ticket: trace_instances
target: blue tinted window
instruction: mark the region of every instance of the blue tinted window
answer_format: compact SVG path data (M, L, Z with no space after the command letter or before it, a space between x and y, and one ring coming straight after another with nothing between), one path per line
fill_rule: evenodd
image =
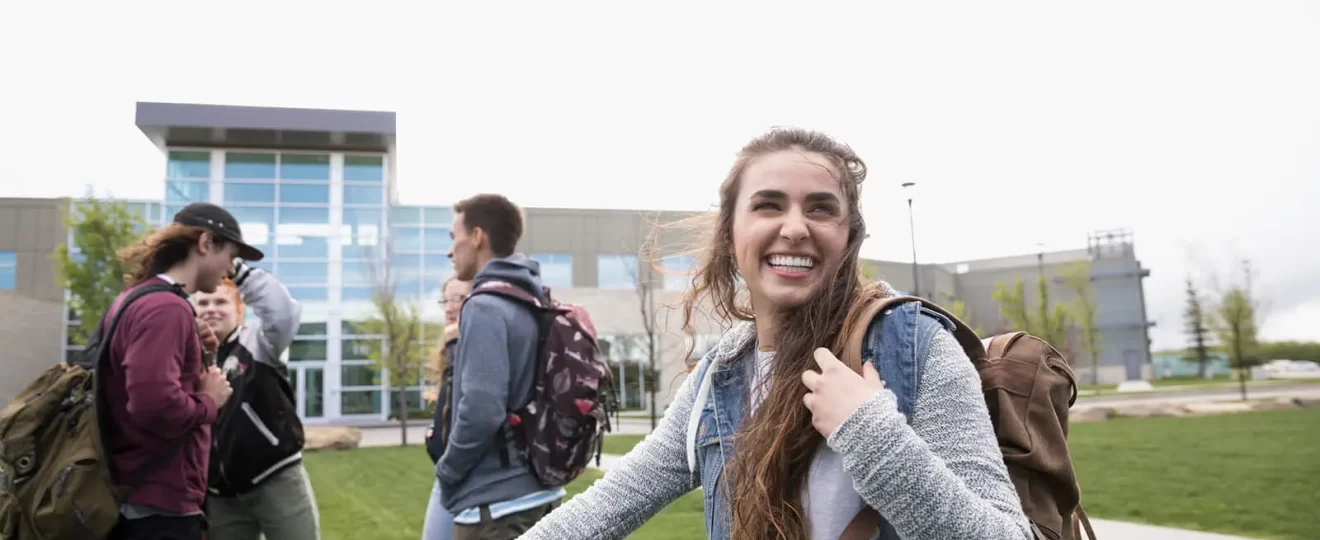
M443 252L447 253L451 245L452 241L450 237L450 228L446 226L444 227L429 227L425 229L425 250L433 252Z
M381 258L383 254L383 244L382 231L384 214L383 210L375 208L344 208L342 212L341 242L343 246L343 255L344 259L363 258Z
M344 193L344 204L380 204L383 202L384 194L383 188L375 186L357 186L347 185L343 187Z
M394 227L392 230L392 248L397 251L421 251L422 247L421 229L413 227Z
M664 288L668 290L683 290L690 286L691 280L691 275L695 262L695 258L690 255L676 255L663 258L662 267L664 278Z
M329 203L330 195L330 188L328 184L293 184L285 183L280 185L279 190L279 199L281 202L300 203L316 203L325 204Z
M328 208L280 208L279 213L279 222L276 238L280 257L323 258L328 256L329 212Z
M225 179L276 179L276 155L268 153L230 153L225 155Z
M166 181L166 201L171 203L178 202L186 203L195 202L205 202L209 201L209 184L205 182L181 181ZM146 208L141 208L141 214L146 217Z
M9 251L0 252L0 289L5 290L12 290L16 288L16 253Z
M341 397L341 413L345 415L380 415L383 411L381 401L383 392L379 390L359 391L343 390L340 395Z
M162 221L161 211L162 207L161 203L148 203L143 210L143 217L151 226L158 226Z
M604 289L631 289L636 287L637 281L637 257L632 255L610 254L600 254L598 258L597 267L598 265L597 287Z
M260 249L269 249L273 232L275 228L275 209L271 207L256 207L230 206L226 208L235 218L238 222L245 242Z
M323 302L327 300L327 292L326 287L322 286L317 287L313 286L289 286L288 289L291 295L297 300L307 302Z
M423 267L422 274L425 276L448 276L451 272L452 268L450 260L444 255L427 254L423 256Z
M324 262L280 262L276 264L275 274L280 280L289 285L300 284L325 284L328 280L328 264Z
M442 288L444 280L448 278L451 272L447 270L442 273L432 272L428 271L421 283L423 297L439 302L442 296Z
M544 285L553 288L564 288L572 286L572 256L565 254L534 254L530 257L540 263L540 274Z
M347 155L344 159L344 168L343 172L344 180L348 182L382 182L384 178L383 158L379 156L365 156Z
M167 178L179 178L210 179L210 152L202 151L172 151L168 153L167 172Z
M167 204L165 208L165 213L163 217L163 221L172 221L176 213L182 209L186 204L176 204Z
M424 222L429 225L449 225L453 219L451 207L424 207Z
M419 207L407 206L395 206L390 208L390 219L391 225L406 225L419 224L421 221L421 210Z
M224 204L245 203L275 203L275 183L234 183L226 182L224 186Z
M393 256L391 263L391 269L394 275L399 277L408 276L416 276L421 274L421 270L422 256L414 254L397 254Z
M395 294L402 298L419 298L422 285L421 280L415 278L395 279Z
M373 287L369 286L343 286L341 289L341 300L347 302L357 301L360 302L371 301L373 298Z
M280 154L279 176L281 179L300 180L330 180L329 155L291 154Z
M365 261L358 261L356 262L347 262L343 263L342 271L344 283L358 283L373 284L383 277L384 269L378 267L373 270L372 263Z

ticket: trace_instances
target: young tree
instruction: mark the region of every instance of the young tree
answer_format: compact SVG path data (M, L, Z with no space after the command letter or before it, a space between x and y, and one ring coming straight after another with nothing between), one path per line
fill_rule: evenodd
M1188 348L1184 357L1184 361L1196 363L1198 367L1198 377L1202 379L1206 378L1209 361L1209 336L1210 330L1207 326L1207 315L1204 311L1201 302L1199 293L1193 281L1189 277L1186 282L1187 304L1184 312L1185 330L1188 340Z
M994 300L999 303L1001 312L1014 329L1027 332L1049 342L1057 347L1062 345L1066 336L1068 318L1067 309L1060 305L1050 306L1045 278L1042 276L1038 278L1038 298L1036 313L1034 317L1026 305L1024 281L1020 278L1010 287L1000 283L996 284L993 296Z
M1037 310L1038 324L1041 333L1036 335L1057 347L1066 347L1067 339L1067 330L1069 319L1067 308L1062 305L1052 305L1049 298L1048 287L1049 281L1042 275L1037 278Z
M1036 334L1038 330L1035 325L1028 310L1025 297L1025 286L1022 278L1017 278L1011 287L1001 283L996 283L991 297L1000 305L1000 311L1003 316L1015 330Z
M875 264L869 261L863 260L859 260L859 274L864 282L869 283L880 279L879 272Z
M70 291L70 307L78 316L79 328L71 337L75 343L83 344L116 297L125 288L124 277L129 271L127 265L116 256L117 251L137 241L145 231L147 224L140 216L130 211L123 202L97 199L89 192L86 198L73 205L62 221L72 232L72 244L77 247L76 255L68 244L60 244L51 255L57 275L57 283Z
M949 312L958 319L971 327L974 333L978 336L984 337L985 334L981 327L974 324L970 319L970 315L966 303L959 299L953 297L949 297Z
M1089 357L1092 368L1092 384L1099 385L1099 358L1103 350L1100 331L1097 327L1097 316L1098 302L1092 284L1090 262L1081 262L1065 270L1062 281L1078 298L1073 302L1071 318L1076 322L1080 334L1082 347Z
M360 334L381 335L382 339L369 341L367 345L367 357L377 369L388 372L392 392L395 397L401 437L401 446L407 446L407 425L410 411L407 402L407 390L421 383L428 346L422 341L423 323L418 306L398 297L389 263L385 260L384 264L371 264L371 273L375 283L372 300L375 312L365 320L354 325ZM444 325L436 325L428 329L427 336L439 337Z
M640 346L645 350L647 362L646 372L647 378L643 390L648 393L651 427L654 431L658 422L655 390L656 386L653 374L657 373L657 362L656 337L658 333L655 294L656 285L663 286L654 279L655 271L644 279L639 264L630 266L636 292L643 333ZM652 251L648 249L644 249L641 253L648 254Z
M1242 400L1247 400L1247 372L1251 366L1259 364L1257 334L1256 309L1248 292L1242 288L1234 287L1226 292L1217 310L1215 321L1215 329L1220 341L1229 352L1231 366L1238 371L1239 382Z

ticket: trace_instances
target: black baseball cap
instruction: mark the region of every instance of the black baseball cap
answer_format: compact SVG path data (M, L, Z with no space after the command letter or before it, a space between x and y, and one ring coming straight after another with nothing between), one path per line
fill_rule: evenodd
M240 227L235 217L220 206L208 203L198 202L187 205L174 215L174 222L185 225L201 227L206 229L215 235L228 241L235 243L239 246L239 258L250 261L260 261L264 256L263 252L244 242L242 236Z

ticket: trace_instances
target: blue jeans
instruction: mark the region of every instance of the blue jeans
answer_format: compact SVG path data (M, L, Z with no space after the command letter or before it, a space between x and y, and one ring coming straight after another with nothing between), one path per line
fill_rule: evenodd
M431 495L427 507L422 533L422 540L451 540L453 532L453 517L441 503L441 493L438 480L433 483Z

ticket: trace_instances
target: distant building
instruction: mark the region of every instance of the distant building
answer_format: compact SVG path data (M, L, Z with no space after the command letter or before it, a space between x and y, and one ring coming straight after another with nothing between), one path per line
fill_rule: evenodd
M156 227L189 202L208 201L226 206L240 221L246 240L268 254L258 265L275 273L304 305L303 323L287 357L300 415L309 423L376 423L397 413L387 373L371 368L365 343L382 337L357 333L355 323L372 314L373 263L388 259L399 297L420 304L427 320L442 321L439 286L452 270L448 260L450 207L401 205L397 199L395 114L388 112L138 103L137 125L167 157L161 200L125 202ZM543 279L560 300L583 304L591 314L607 355L619 366L627 406L643 407L641 363L647 358L642 298L653 304L658 356L658 404L667 405L688 364L714 345L725 325L697 313L693 339L680 333L681 313L667 307L680 303L693 259L679 253L688 239L667 229L654 236L653 224L693 215L689 212L648 212L627 210L526 208L526 233L518 249L541 262ZM922 295L944 302L954 297L967 303L970 322L988 331L1006 329L991 295L995 283L1021 278L1031 281L1042 268L1051 278L1075 261L1091 261L1105 344L1101 374L1108 381L1151 376L1142 278L1148 273L1133 256L1130 234L1117 234L1087 250L920 266ZM65 322L77 319L67 308L67 293L55 284L50 252L70 237L60 219L71 203L66 199L0 199L0 290L0 311L7 319L0 328L7 343L23 343L0 388L2 404L45 367L79 352ZM872 261L884 277L901 290L912 291L910 263ZM422 409L419 386L406 394L410 409ZM638 252L652 241L658 247L656 264ZM1069 301L1069 293L1057 283L1049 291L1059 301ZM1078 365L1079 378L1089 381L1088 369ZM639 282L647 285L650 297L639 294Z
M1097 303L1096 325L1100 340L1100 378L1101 383L1150 378L1159 374L1151 371L1149 327L1153 325L1146 312L1143 279L1150 274L1136 259L1131 231L1123 230L1093 232L1087 249L1081 249L918 266L919 294L947 306L958 299L966 304L967 323L989 334L1014 330L992 297L996 284L1012 285L1018 279L1023 280L1027 305L1033 309L1038 299L1037 286L1039 276L1044 275L1049 281L1048 294L1052 304L1069 305L1077 300L1075 293L1061 282L1061 277L1076 264L1087 263ZM882 278L903 291L913 291L912 263L872 261ZM1092 381L1090 362L1081 345L1081 339L1075 328L1070 342L1054 344L1069 355L1079 381Z

